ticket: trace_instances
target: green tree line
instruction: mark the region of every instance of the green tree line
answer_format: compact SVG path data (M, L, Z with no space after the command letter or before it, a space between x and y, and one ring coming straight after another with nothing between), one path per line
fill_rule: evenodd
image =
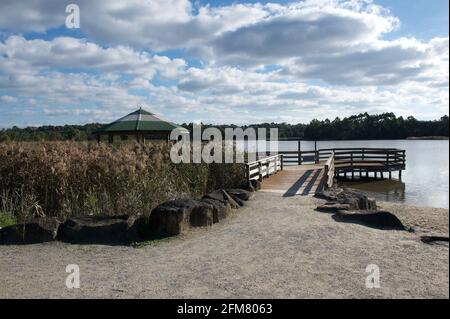
M397 117L392 113L386 113L375 115L364 113L340 119L313 120L307 124L269 123L254 124L245 126L243 128L251 127L278 128L279 138L298 138L323 140L332 139L342 140L363 139L402 139L410 137L449 136L449 117L446 115L437 120L429 121L418 120L411 116L407 117ZM62 141L66 140L81 141L96 139L92 133L103 125L97 123L82 125L47 126L22 128L14 127L0 130L0 141ZM237 127L232 125L214 125L223 131L227 127ZM184 123L181 125L192 131L192 123ZM212 125L203 124L203 128L211 127Z
M392 113L385 113L377 115L370 115L366 113L340 119L336 117L333 121L328 119L320 121L315 119L308 124L266 123L243 126L243 128L251 127L266 128L268 136L270 128L278 128L278 134L279 138L300 138L312 140L343 140L372 139L404 139L410 137L428 137L432 136L449 137L449 117L446 115L437 120L429 121L424 121L418 120L411 116L405 118L401 117L397 117ZM229 125L203 125L203 128L212 126L217 127L224 133L225 127L234 127ZM192 124L183 124L184 127L192 131Z

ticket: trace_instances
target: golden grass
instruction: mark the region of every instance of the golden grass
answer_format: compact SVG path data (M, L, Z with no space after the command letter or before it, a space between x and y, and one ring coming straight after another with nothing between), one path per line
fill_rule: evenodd
M0 144L0 213L10 215L19 220L35 215L44 214L48 216L64 216L90 214L149 214L152 208L165 201L175 198L197 196L216 188L238 186L244 179L244 168L242 164L172 164L169 155L170 145L164 142L154 142L144 145L133 142L121 143L111 145L86 142L7 142Z

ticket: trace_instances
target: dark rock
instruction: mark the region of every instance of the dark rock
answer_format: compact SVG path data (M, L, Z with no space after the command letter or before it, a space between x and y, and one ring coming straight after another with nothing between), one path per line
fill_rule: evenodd
M171 236L180 234L191 226L210 226L213 222L213 206L210 205L204 202L192 199L186 199L184 200L176 200L164 203L155 208L150 215L149 221L150 233L154 236Z
M0 244L28 244L41 243L55 240L57 235L60 222L57 218L51 217L46 217L42 218L36 218L22 224L13 225L0 229Z
M250 182L254 189L257 191L261 189L261 182L258 180L250 180Z
M236 197L244 201L245 201L249 200L252 196L251 192L248 191L243 189L227 189L226 192L232 196Z
M345 212L341 211L334 215L333 214L333 219L339 222L355 223L378 229L406 230L406 228L398 218L393 214L389 212L383 211L369 211L349 212Z
M422 242L428 244L447 244L448 246L449 241L449 237L441 236L422 236L421 239Z
M205 203L206 205L200 205L192 209L190 216L190 220L189 221L191 226L196 227L212 226L214 218L214 213L213 208L212 206Z
M212 206L213 208L213 222L216 223L226 218L232 213L232 209L230 204L227 202L223 202L221 201L208 198L203 198L202 201Z
M257 191L255 190L257 189L255 189L250 181L247 181L246 183L241 186L241 188L248 191L252 193Z
M149 216L140 216L138 217L137 217L129 231L130 233L129 237L135 237L136 241L148 239L152 238L152 234L150 233L149 220Z
M220 190L216 190L203 196L203 198L207 198L217 200L225 203L229 203L232 209L238 209L240 206L225 190L221 189Z
M245 202L243 200L236 196L232 194L229 194L230 197L237 203L239 207L243 207L245 204Z
M373 211L377 209L376 202L375 200L367 197L364 193L351 189L331 188L320 193L315 196L319 198L325 199L334 203L343 204L349 205L349 210L368 210Z
M208 198L216 200L223 201L221 202L227 201L227 196L226 198L225 194L222 189L220 189L209 193L203 196L203 198Z
M314 195L315 197L323 199L329 201L337 201L337 196L344 191L344 189L335 187L327 189L326 189L321 192Z
M346 204L341 204L333 202L329 202L327 203L326 203L317 207L316 209L317 211L326 212L330 212L334 213L343 210L347 211L350 209L350 205Z
M73 243L111 244L132 242L140 239L137 225L134 224L137 218L136 216L126 215L122 215L118 216L86 216L69 218L61 225L58 234L58 238L62 241Z

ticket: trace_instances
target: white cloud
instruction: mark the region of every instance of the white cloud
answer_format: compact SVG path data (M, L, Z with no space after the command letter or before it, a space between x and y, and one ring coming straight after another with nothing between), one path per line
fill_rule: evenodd
M320 53L296 59L285 65L286 74L291 74L301 78L320 79L332 84L361 86L366 85L392 85L407 81L428 82L438 82L448 86L448 54L443 53L439 46L444 42L448 43L448 39L434 39L428 43L422 43L412 39L402 39L395 41L376 41L369 46L334 54Z
M180 122L195 118L213 122L246 122L273 121L304 122L315 117L332 117L364 112L393 111L400 115L412 114L426 116L448 113L449 37L421 41L412 37L387 40L386 36L398 27L400 22L392 13L370 1L360 0L308 0L282 4L236 4L220 6L197 6L186 0L121 1L117 0L104 1L78 0L81 12L81 32L85 39L62 36L51 39L27 39L27 32L43 32L63 25L66 17L65 4L58 0L26 0L21 2L5 0L0 3L0 29L2 33L0 45L0 104L13 103L40 110L47 117L81 118L106 121L141 104ZM183 59L170 58L161 50L181 48Z
M108 48L103 48L95 43L80 39L68 37L60 37L49 41L37 39L35 40L27 40L21 36L11 36L2 43L0 41L0 54L5 56L3 60L13 61L13 63L17 63L29 65L33 70L58 68L59 69L72 69L79 68L90 71L97 70L106 73L122 73L144 78L151 79L158 72L167 77L176 77L181 70L185 67L185 61L181 59L170 59L164 56L152 55L145 52L139 52L127 46L120 46Z
M237 4L221 7L200 6L196 15L193 14L193 4L188 0L154 0L150 1L132 0L125 1L117 0L100 1L84 0L77 0L77 4L80 9L81 27L83 32L91 38L102 44L117 45L125 44L158 50L176 47L181 48L201 42L218 34L257 21L269 13L259 4L251 5ZM0 5L0 26L14 32L32 31L43 32L48 29L64 25L66 16L65 9L66 4L58 0L31 0L23 1L19 4L13 0L4 0Z
M14 103L18 101L17 98L16 98L12 96L6 95L2 95L4 96L0 96L0 101L7 103Z

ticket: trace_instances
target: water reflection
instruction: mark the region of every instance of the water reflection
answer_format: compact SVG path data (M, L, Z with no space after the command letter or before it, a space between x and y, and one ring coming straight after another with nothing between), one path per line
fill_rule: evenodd
M381 201L403 202L405 201L406 187L406 183L396 180L390 180L360 179L350 180L342 178L338 178L338 185L346 186L366 192L369 196Z
M402 182L395 180L364 181L362 180L354 182L356 187L372 192L372 196L381 200L386 200L398 202L403 202L412 205L449 208L449 141L431 140L362 140L358 141L318 141L317 148L359 148L363 147L370 148L384 148L388 147L402 149L406 150L406 168L403 172ZM294 151L298 150L298 142L294 141L279 141L275 147L269 143L273 149L278 149L282 151ZM305 151L314 150L314 142L310 141L301 141L301 150Z
M449 141L427 140L422 141L412 140L377 140L375 141L318 141L318 148L363 147L384 148L388 147L402 149L406 149L406 170L403 171L402 184L396 180L372 181L376 186L364 184L373 184L359 181L361 187L369 188L373 193L372 197L398 202L403 202L412 205L449 208ZM279 149L295 149L297 145L291 142L280 142ZM314 149L314 142L302 142L302 150L309 150ZM395 197L397 193L400 197Z

